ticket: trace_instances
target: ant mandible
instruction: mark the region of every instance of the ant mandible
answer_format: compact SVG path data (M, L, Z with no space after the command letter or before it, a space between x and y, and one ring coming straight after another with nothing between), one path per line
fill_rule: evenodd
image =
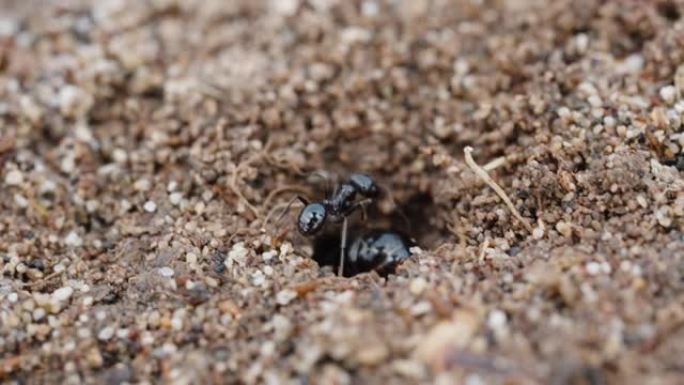
M347 243L348 217L356 210L360 208L365 211L364 206L372 202L379 194L379 188L371 177L362 173L352 173L346 182L340 184L330 197L318 202L311 202L300 196L294 197L304 204L304 208L300 211L297 222L297 226L300 233L307 236L317 235L328 220L334 223L342 223L340 251L340 259L338 271L338 276L343 276L344 270L345 251ZM361 195L364 199L356 200L356 194Z

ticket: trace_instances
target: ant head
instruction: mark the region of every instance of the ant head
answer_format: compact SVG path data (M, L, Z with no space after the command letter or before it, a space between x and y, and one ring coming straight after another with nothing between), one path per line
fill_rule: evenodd
M349 178L350 183L356 187L357 191L363 196L371 198L376 197L379 193L379 188L371 177L365 174L361 173L352 173Z
M325 206L320 203L309 203L301 211L298 218L298 228L301 233L305 235L312 235L320 231L324 224L327 216L327 211Z

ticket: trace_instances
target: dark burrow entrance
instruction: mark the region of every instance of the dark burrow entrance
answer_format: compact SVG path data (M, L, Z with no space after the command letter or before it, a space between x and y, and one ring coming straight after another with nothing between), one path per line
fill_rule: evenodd
M432 220L435 216L437 210L430 194L417 194L400 206L389 215L384 215L375 208L368 209L368 218L365 223L356 217L350 222L345 252L346 256L344 270L344 276L349 277L373 270L377 271L382 277L394 272L397 266L406 258L410 256L409 249L413 246L420 246L424 248L432 248L442 236L440 229L435 226ZM316 237L313 242L313 259L321 266L330 266L337 274L340 256L341 226L330 226L324 233Z

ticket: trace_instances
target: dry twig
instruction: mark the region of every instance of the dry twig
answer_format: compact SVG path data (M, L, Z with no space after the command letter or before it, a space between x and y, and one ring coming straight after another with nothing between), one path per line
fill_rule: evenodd
M506 193L488 174L488 173L477 164L472 157L472 147L468 146L464 149L465 161L469 168L490 187L495 191L497 195L501 198L508 207L511 212L531 234L533 232L533 228L521 215L515 207Z

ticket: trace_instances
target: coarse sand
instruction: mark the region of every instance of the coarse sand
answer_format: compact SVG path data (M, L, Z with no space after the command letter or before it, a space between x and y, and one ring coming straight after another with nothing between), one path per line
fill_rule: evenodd
M684 381L684 0L386 0L166 0L0 1L0 382L11 384L429 384L674 385ZM297 204L278 221L288 201L297 195L322 200L327 186L357 170L370 174L384 190L364 221L355 212L350 228L356 235L377 227L406 232L418 242L411 257L386 278L372 271L344 279L312 259L313 243L296 232Z

